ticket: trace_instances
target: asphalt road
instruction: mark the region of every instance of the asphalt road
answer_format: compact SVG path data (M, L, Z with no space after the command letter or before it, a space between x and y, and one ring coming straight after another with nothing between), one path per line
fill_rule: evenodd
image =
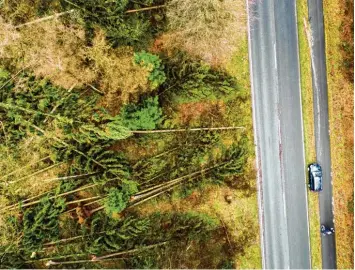
M308 0L309 22L313 39L312 50L312 70L313 88L314 110L315 137L317 162L322 166L323 176L323 191L319 193L320 223L328 227L334 227L334 222L332 197L331 163L328 112L327 78L326 69L325 46L323 11L322 0ZM332 235L322 236L321 240L322 246L322 269L336 269L336 257L335 234Z
M253 105L254 135L255 139L258 173L259 207L259 214L261 229L261 240L263 264L263 268L294 268L305 269L310 268L310 252L305 165L299 71L298 41L295 0L282 1L268 0L249 4L249 50Z

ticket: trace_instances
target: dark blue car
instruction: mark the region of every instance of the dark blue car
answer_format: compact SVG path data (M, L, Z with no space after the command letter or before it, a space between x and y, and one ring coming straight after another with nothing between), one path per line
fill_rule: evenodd
M309 183L308 185L311 191L313 191L317 192L322 191L322 169L320 165L316 163L313 163L308 166L309 179Z

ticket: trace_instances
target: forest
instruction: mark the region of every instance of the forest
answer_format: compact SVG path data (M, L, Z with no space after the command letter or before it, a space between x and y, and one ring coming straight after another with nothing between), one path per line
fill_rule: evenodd
M255 267L260 267L259 244L250 91L246 44L246 1L235 0L5 0L0 3L0 268L111 268L128 269L163 268L237 268L249 256L255 256Z

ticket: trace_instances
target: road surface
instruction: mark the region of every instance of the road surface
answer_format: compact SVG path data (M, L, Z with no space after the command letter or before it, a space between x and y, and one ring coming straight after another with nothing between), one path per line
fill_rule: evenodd
M297 268L306 269L311 267L310 253L305 165L299 71L298 43L295 0L282 1L272 0L258 1L253 4L249 4L249 21L249 51L253 104L254 132L258 169L259 211L261 230L261 240L263 264L263 268Z
M313 39L312 50L312 69L313 89L314 111L314 119L317 162L322 166L323 176L323 191L319 193L320 223L330 227L334 227L334 220L332 202L332 194L330 148L328 113L327 77L326 71L325 48L324 26L323 13L323 7L322 0L308 0L309 22ZM336 257L335 234L321 237L322 248L322 269L336 269Z

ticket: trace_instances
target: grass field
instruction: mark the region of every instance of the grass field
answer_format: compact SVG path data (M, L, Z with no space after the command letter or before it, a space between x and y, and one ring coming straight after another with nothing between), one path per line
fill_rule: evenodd
M324 15L325 27L329 106L329 113L333 186L335 222L336 224L337 268L353 268L353 143L353 83L351 79L351 58L353 40L352 31L348 29L352 24L353 19L349 7L353 6L350 1L336 0L326 0L324 4ZM304 32L303 18L308 18L307 1L297 1L300 52L301 80L305 139L306 157L307 164L315 159L313 115L312 87L310 54L306 36ZM319 227L319 215L317 195L309 193L309 207L312 260L312 268L321 268L321 257Z

